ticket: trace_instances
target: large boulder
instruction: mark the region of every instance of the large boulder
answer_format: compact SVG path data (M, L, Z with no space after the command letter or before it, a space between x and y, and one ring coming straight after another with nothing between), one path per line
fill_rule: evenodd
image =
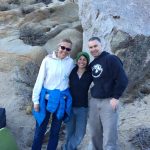
M138 150L135 146L129 142L131 138L135 133L134 131L140 127L140 126L149 127L149 121L148 117L149 111L150 80L150 68L149 70L150 62L150 19L149 21L150 13L150 1L145 0L141 1L137 0L129 0L123 1L119 0L115 1L107 0L109 1L101 0L97 0L93 1L89 0L78 0L79 10L79 17L80 17L83 29L83 49L87 50L88 46L87 43L89 38L93 36L97 36L101 38L103 50L113 53L119 56L124 63L124 67L129 79L129 84L124 98L120 99L124 103L121 107L120 111L119 130L119 137L120 149L129 150ZM85 143L90 146L90 144L88 144L89 140L85 139ZM80 149L86 149L84 146Z
M0 40L0 46L1 44L0 53L1 57L0 62L1 62L0 69L1 70L11 71L14 67L15 66L22 66L26 63L33 60L39 65L40 64L42 59L46 54L45 50L42 48L37 46L33 47L29 45L24 44L21 40L17 39L14 39L14 37L8 37L10 38L5 38ZM16 45L19 45L17 48Z
M48 7L43 7L32 12L26 15L24 19L20 22L20 33L19 38L24 41L24 43L31 45L35 45L44 46L49 53L50 50L56 50L57 44L60 40L60 39L67 38L67 37L72 39L73 43L73 50L71 56L75 57L76 53L82 50L82 28L78 15L78 5L74 3L67 2L65 3L51 3L53 4L46 6ZM32 19L32 24L31 22Z
M36 46L34 47L25 45L21 40L13 40L12 41L13 37L8 37L10 38L1 39L0 42L1 47L0 50L0 85L1 83L0 92L1 92L0 99L0 106L4 107L6 110L7 123L7 127L9 128L14 135L17 140L20 149L25 150L29 147L31 146L32 139L33 137L34 125L35 123L33 117L27 112L26 112L28 107L31 106L31 96L33 85L34 85L41 62L47 53L43 48Z
M121 58L124 63L124 67L129 77L129 83L127 91L127 93L133 95L132 100L131 97L129 101L133 101L135 97L136 98L150 94L150 88L149 84L150 84L148 81L150 80L150 68L149 70L150 62L150 36L148 37L147 37L143 35L137 35L134 37L133 37L126 33L121 31L115 31L115 33L113 33L113 36L111 41L110 44L113 52Z
M81 51L82 51L82 33L78 31L75 29L67 29L63 31L54 38L50 40L45 44L45 48L49 53L58 49L58 44L60 40L60 39L67 38L71 39L73 43L72 48L71 54L72 58L75 58L78 52Z
M146 95L142 93L139 85L145 85L145 81L149 79L149 71L148 67L150 62L150 46L149 42L150 38L149 39L150 33L150 20L148 19L150 16L149 12L150 10L149 6L150 2L146 0L141 2L137 0L128 1L124 2L120 1L99 1L97 0L92 2L89 0L82 0L84 1L78 0L79 8L79 15L82 23L83 31L83 49L87 49L87 43L88 39L92 36L97 36L101 38L103 49L104 50L111 52L119 56L123 60L125 69L129 78L129 85L127 91L131 93L134 91L135 98L139 96Z
M24 24L31 21L32 19L32 22L37 22L37 23L41 22L44 26L44 22L49 21L49 26L52 26L65 23L71 23L76 21L79 20L78 13L78 5L73 3L51 3L53 4L43 7L42 7L31 13L25 16L25 18L23 19L21 24ZM46 20L47 19L49 20Z

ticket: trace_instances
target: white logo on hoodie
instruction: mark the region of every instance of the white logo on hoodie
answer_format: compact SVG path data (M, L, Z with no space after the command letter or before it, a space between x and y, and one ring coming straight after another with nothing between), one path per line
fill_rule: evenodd
M92 69L92 76L95 78L101 77L99 76L102 74L103 70L102 66L99 64L97 64L93 66Z

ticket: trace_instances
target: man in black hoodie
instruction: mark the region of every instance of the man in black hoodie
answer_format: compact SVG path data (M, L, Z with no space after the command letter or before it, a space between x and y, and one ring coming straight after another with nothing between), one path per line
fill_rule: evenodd
M102 51L101 42L99 38L97 37L93 37L89 39L88 44L89 50L91 54L94 58L90 65L92 72L93 81L94 85L91 89L91 95L92 97L90 101L90 109L89 118L91 133L93 149L91 150L117 150L117 137L118 133L117 132L118 110L118 105L119 97L120 97L127 86L128 81L127 77L123 68L123 65L121 61L117 56L109 54L108 52L104 51Z

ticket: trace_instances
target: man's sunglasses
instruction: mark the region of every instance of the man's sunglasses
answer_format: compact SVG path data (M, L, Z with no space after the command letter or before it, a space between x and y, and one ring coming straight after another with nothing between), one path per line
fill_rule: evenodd
M68 48L64 46L60 46L62 50L65 50L69 52L70 50L71 52L71 48Z

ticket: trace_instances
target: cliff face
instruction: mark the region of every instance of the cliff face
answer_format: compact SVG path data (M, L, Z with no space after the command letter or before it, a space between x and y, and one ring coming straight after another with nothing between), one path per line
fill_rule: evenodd
M83 29L83 50L88 51L87 43L89 38L93 36L97 36L101 38L103 50L113 53L119 56L123 62L127 74L129 79L129 83L128 88L126 91L125 97L121 99L124 103L121 107L120 111L119 132L119 141L121 150L136 150L139 148L132 145L129 140L134 133L135 129L142 127L149 127L149 120L147 114L149 110L150 80L150 23L150 1L148 0L138 1L140 0L114 0L116 1L108 0L78 0L79 10L79 17L80 17Z
M146 81L150 79L150 71L149 67L150 61L150 19L150 6L149 8L150 2L147 0L142 1L136 0L122 0L124 1L118 0L114 1L108 0L107 1L103 0L94 0L96 1L88 0L79 0L79 15L82 23L83 31L83 49L87 51L87 43L88 39L92 36L97 36L101 38L104 51L105 50L114 53L120 57L124 63L124 66L129 77L129 81L128 92L133 94L135 89L139 91L138 95L139 94L150 94L150 88Z
M79 5L79 15L82 22L82 24L84 31L84 36L85 40L92 36L93 35L99 36L102 40L104 45L105 45L106 49L110 50L110 46L109 44L111 40L110 36L114 29L120 30L129 34L134 37L134 36L144 34L142 35L149 36L150 34L150 25L149 27L150 21L149 19L150 15L150 11L149 4L150 2L147 0L142 1L136 0L124 0L122 1L118 0L114 1L108 0L107 1L103 0L94 0L96 1L88 0L80 0L78 1ZM84 47L86 48L85 44L84 42Z

